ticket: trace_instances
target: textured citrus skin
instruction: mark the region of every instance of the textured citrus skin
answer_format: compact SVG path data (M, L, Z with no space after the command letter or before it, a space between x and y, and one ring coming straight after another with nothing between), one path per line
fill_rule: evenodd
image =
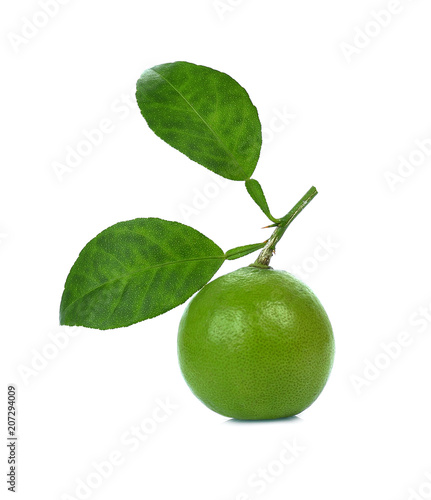
M183 376L195 395L211 409L225 416L246 420L282 418L298 414L312 404L324 388L332 367L334 354L334 341L331 325L326 313L318 299L308 287L287 272L249 266L218 278L205 286L189 303L180 322L178 338L178 357Z

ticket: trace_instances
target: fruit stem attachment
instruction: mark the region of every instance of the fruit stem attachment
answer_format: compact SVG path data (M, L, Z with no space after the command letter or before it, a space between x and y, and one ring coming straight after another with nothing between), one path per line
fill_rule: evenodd
M313 185L307 192L289 212L285 216L281 218L279 223L275 224L276 228L252 266L265 267L269 266L270 261L275 251L276 244L277 244L284 234L287 228L291 223L318 193L315 187Z

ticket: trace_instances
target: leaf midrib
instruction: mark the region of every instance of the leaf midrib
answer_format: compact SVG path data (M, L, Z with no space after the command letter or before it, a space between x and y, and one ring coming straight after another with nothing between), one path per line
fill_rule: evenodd
M178 94L190 107L207 127L228 155L232 160L238 169L242 172L243 176L248 177L246 173L233 155L231 151L230 151L216 132L210 125L201 115L185 96L165 77L161 74L156 71L152 68L150 69L161 78L175 90Z
M111 284L117 281L120 281L125 278L129 278L135 275L154 269L160 268L171 265L177 264L181 264L189 262L205 260L220 260L224 261L226 258L224 254L218 257L214 256L208 257L200 257L180 260L168 262L160 264L152 265L143 269L129 273L123 275L110 280L106 281L94 288L85 293L66 306L64 310L64 315L67 310L77 302L81 300L88 295L93 292L109 284Z

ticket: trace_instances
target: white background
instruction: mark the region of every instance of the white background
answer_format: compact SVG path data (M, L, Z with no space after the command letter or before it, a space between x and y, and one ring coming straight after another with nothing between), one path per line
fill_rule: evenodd
M17 384L19 425L17 499L158 499L177 498L219 500L314 498L386 500L431 498L430 363L431 334L430 250L431 114L430 29L431 3L424 0L395 2L362 0L290 1L225 0L216 5L210 0L140 2L125 0L119 2L71 0L51 3L51 18L45 17L38 0L1 2L2 120L0 227L2 411L2 494L6 492L6 385ZM194 397L181 377L176 355L176 333L183 306L155 319L125 329L102 332L58 327L58 309L65 278L82 247L101 230L119 221L155 216L190 224L227 249L267 238L266 220L248 196L241 182L226 182L163 143L148 128L132 99L136 80L148 66L182 59L225 71L245 87L259 111L266 141L254 176L262 183L274 215L283 216L312 184L320 194L288 230L271 265L297 273L316 292L333 322L337 351L331 379L317 402L297 418L271 422L240 423L211 412ZM61 175L53 168L93 130L108 120L110 130L80 163ZM136 451L123 437L142 422L149 433ZM253 256L225 264L218 275L248 264ZM95 465L104 463L105 479L95 473ZM121 465L106 466L113 455L122 459ZM320 248L322 240L331 243L326 253ZM154 410L165 421L153 423ZM162 400L172 410L157 410ZM399 171L402 156L409 162ZM55 335L62 348L52 347Z

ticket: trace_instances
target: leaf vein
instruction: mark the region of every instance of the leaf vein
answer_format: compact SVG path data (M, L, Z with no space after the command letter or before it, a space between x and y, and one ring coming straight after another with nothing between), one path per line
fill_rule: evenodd
M189 262L204 260L225 260L225 255L223 254L222 256L200 257L175 261L154 265L149 266L143 269L125 274L106 281L95 287L89 290L66 306L65 312L72 306L77 302L81 300L88 295L97 290L105 286L116 282L126 278L131 278L132 276L147 272L148 270L160 268L165 267L171 265L176 265L184 263Z

